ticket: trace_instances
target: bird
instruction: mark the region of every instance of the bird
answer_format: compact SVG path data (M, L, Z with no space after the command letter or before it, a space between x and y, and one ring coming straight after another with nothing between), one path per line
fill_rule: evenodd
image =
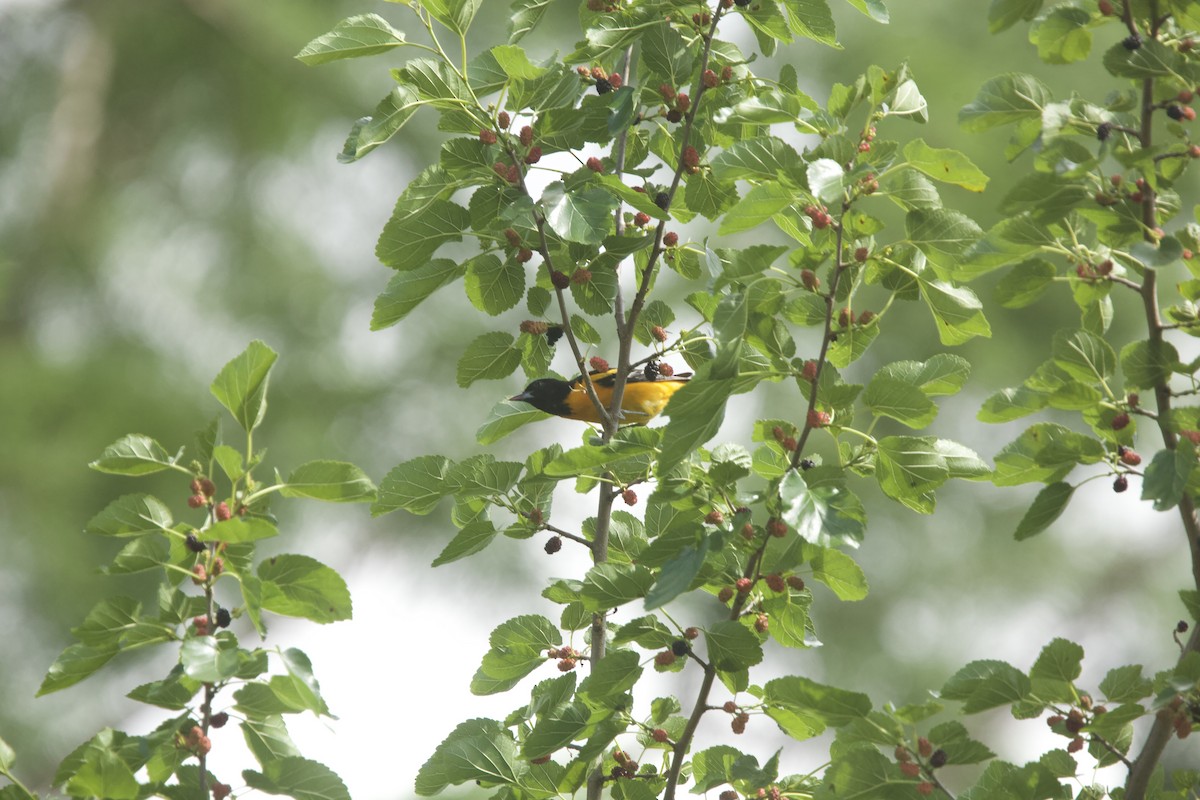
M656 368L629 372L622 399L620 424L644 425L662 412L671 396L686 384L693 373L682 373L664 376ZM593 402L588 395L584 379L580 376L570 381L546 378L533 381L519 394L508 399L527 403L544 412L565 418L597 424L602 422ZM617 369L588 373L592 383L601 402L607 410L611 402Z

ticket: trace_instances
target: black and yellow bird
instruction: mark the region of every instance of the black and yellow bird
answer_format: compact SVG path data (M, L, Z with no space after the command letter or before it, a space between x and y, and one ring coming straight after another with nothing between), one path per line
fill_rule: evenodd
M629 373L622 398L620 425L645 424L662 412L671 396L686 384L692 373L680 373L668 377L653 370L638 370ZM587 391L583 378L579 376L570 381L546 378L536 380L529 384L522 393L508 399L525 402L544 412L565 418L598 424L602 421ZM606 408L610 406L616 378L616 369L589 373L591 381L601 402Z

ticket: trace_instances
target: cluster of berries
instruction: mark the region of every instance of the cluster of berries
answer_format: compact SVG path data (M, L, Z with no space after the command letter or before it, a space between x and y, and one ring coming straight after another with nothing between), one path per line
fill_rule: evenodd
M807 204L803 210L805 215L809 217L815 229L822 229L827 228L833 223L833 219L825 206L818 206L814 204Z
M621 749L615 749L612 755L616 765L610 770L610 775L613 779L628 778L633 778L637 773L640 765Z
M609 74L602 67L596 66L591 68L580 66L576 69L580 76L595 87L597 94L602 95L620 88L623 84L622 76L616 72Z
M903 743L895 748L894 755L900 770L905 776L912 778L919 778L928 770L936 769L945 765L949 761L947 752L941 748L935 749L930 741L925 737L919 737L917 751L918 758L925 760L923 765L920 760L914 760L914 754ZM929 780L923 780L917 784L916 788L919 794L927 796L933 792L934 784Z
M678 92L669 84L664 83L659 88L660 95L668 105L665 112L665 116L669 122L676 123L680 122L691 107L689 94Z
M558 648L551 648L547 650L546 654L549 659L558 659L557 666L561 672L568 672L574 669L578 661L582 658L582 654L578 651L568 646Z
M1085 746L1086 742L1080 732L1097 716L1108 712L1104 705L1094 705L1091 697L1087 695L1080 695L1079 706L1071 708L1065 716L1061 714L1055 714L1047 718L1047 725L1053 730L1061 735L1073 737L1067 747L1067 752L1072 753L1079 752Z

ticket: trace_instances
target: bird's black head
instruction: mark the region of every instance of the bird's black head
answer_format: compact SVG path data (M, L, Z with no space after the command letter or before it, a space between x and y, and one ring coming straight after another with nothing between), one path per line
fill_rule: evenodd
M525 402L544 412L565 417L570 412L566 400L572 390L571 385L565 381L548 378L536 380L530 383L521 394L509 398L510 400Z

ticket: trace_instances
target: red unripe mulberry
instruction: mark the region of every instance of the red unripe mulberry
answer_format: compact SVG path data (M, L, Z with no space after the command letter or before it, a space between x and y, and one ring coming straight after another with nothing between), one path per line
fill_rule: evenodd
M678 243L678 235L675 231L670 231L665 233L662 240L664 245L668 247L675 247Z

